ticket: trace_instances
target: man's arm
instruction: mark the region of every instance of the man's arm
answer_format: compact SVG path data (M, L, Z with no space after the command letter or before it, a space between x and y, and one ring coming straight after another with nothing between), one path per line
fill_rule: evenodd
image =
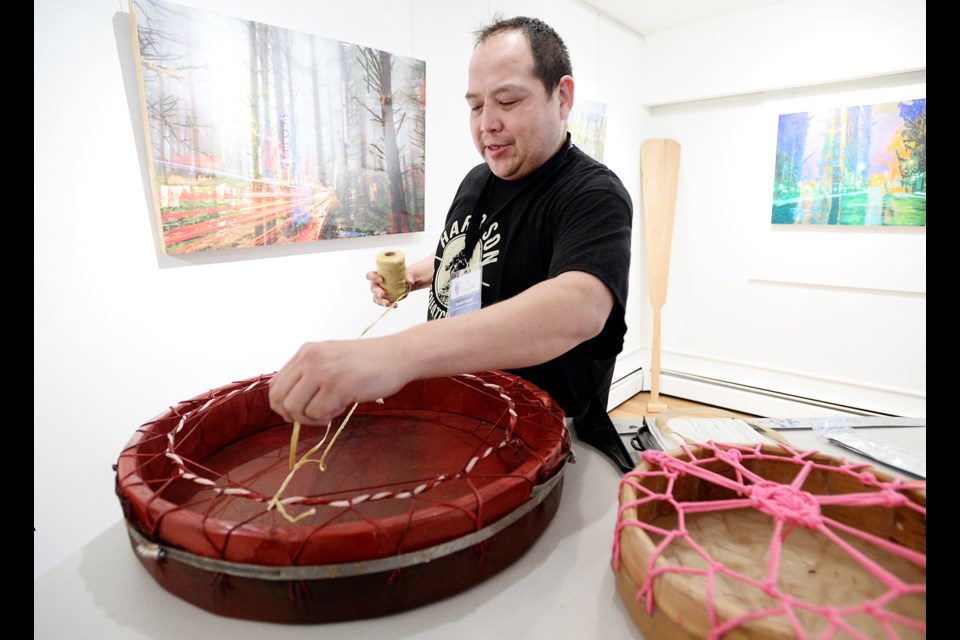
M435 269L435 254L431 254L422 259L417 262L407 266L407 281L411 291L413 291L428 287L432 282Z
M512 369L537 365L559 356L601 332L614 304L613 294L597 277L583 272L570 271L540 283L518 295L472 313L423 323L392 335L356 340L306 343L270 382L270 406L287 421L313 425L325 425L356 403L388 397L413 380L497 369ZM420 261L412 268L419 269L425 261Z
M570 271L542 282L511 298L472 313L415 326L397 335L402 341L399 345L405 361L413 368L411 380L494 369L513 369L541 364L562 354L600 333L613 306L613 295L598 278L583 272ZM422 344L424 352L418 351Z

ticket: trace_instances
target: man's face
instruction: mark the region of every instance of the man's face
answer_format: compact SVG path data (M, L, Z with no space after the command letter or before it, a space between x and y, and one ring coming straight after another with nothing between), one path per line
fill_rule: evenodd
M533 73L534 62L529 43L521 31L511 30L493 35L477 46L471 58L466 99L470 108L471 131L478 150L494 174L505 180L515 180L527 176L547 161L565 141L565 123L573 103L573 82L571 76L564 76L556 90L549 97L542 83Z

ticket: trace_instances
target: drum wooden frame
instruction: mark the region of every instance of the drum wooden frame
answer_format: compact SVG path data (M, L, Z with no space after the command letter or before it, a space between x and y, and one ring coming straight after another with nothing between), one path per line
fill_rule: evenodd
M815 452L798 452L785 445L746 446L710 443L683 447L667 453L645 451L641 463L620 484L618 521L612 563L618 590L628 612L647 640L703 638L921 638L926 636L926 482L892 477L863 464L855 464Z

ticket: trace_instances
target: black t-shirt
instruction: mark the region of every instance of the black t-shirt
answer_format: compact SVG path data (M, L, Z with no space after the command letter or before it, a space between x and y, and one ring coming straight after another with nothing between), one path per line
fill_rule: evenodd
M434 278L429 294L428 321L448 315L450 274L482 262L481 306L485 307L511 297L540 282L568 271L582 271L596 276L608 286L616 301L601 333L551 361L536 366L509 371L536 384L554 398L569 417L579 417L613 365L623 346L631 244L632 200L616 174L572 144L568 135L567 143L550 160L532 174L518 181L505 181L494 176L485 163L474 167L464 178L450 208L436 252ZM469 237L474 250L463 251Z

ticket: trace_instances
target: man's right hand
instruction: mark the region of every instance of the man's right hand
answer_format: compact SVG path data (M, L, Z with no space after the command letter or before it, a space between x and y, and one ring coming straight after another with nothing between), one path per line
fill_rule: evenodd
M304 344L284 367L274 375L269 385L269 399L271 408L288 422L299 422L305 425L327 425L335 418L349 410L355 403L372 401L392 396L409 381L402 366L389 366L389 360L384 359L382 339L312 342Z

